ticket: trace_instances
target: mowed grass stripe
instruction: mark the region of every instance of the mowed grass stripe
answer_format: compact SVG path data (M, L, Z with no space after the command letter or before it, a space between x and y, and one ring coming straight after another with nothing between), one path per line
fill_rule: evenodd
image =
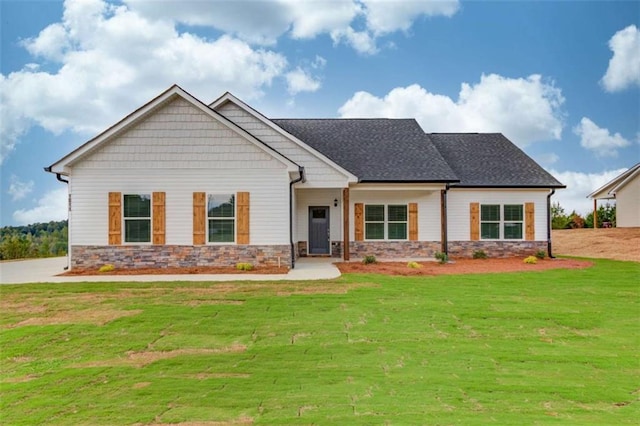
M375 275L347 275L336 281L317 283L105 283L0 286L0 424L160 424L164 423L295 424L545 424L549 423L612 424L636 424L640 414L640 320L639 293L640 263L597 261L592 269L519 273L429 277L391 277Z

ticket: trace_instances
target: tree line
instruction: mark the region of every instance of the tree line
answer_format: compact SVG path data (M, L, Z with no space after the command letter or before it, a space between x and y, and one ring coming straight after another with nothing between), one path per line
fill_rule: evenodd
M551 219L552 229L594 228L594 214L592 211L584 217L574 211L567 215L564 209L557 201L551 205ZM611 227L616 227L616 205L607 203L604 205L599 205L597 212L597 227L601 229L606 222Z
M62 256L67 255L68 237L68 223L65 219L64 221L53 221L46 223L37 223L24 226L7 226L0 228L0 260Z

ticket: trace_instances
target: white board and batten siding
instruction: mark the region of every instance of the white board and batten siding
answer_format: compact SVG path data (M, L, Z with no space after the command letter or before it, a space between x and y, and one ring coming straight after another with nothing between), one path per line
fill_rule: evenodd
M331 166L269 126L232 102L227 102L216 109L216 111L261 140L295 163L304 166L306 182L298 184L295 187L306 188L343 188L348 186L348 177Z
M441 214L440 191L398 190L378 190L374 191L362 190L350 190L350 223L354 224L354 207L356 203L371 204L401 204L418 203L418 241L440 241L441 237ZM355 226L351 225L349 230L350 234L349 239L355 241Z
M528 202L533 202L535 211L535 241L543 241L547 240L547 196L550 190L534 190L522 189L516 190L494 189L452 189L448 191L447 200L448 222L448 241L470 241L470 203L491 204L524 204Z
M139 193L166 192L166 245L193 245L193 192L202 192L222 194L242 192L250 192L251 245L287 244L289 223L288 200L289 174L284 164L219 122L182 99L177 99L72 166L70 177L71 208L70 217L74 245L108 245L108 192Z

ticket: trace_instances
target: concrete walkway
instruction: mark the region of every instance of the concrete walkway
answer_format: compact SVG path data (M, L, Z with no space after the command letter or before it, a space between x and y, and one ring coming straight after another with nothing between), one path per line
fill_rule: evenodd
M331 263L337 259L325 258L302 258L297 260L295 268L286 274L191 274L169 275L106 275L84 276L68 276L64 277L56 275L63 273L67 262L67 257L50 258L0 262L0 284L15 284L48 282L50 283L91 282L123 282L138 281L142 282L159 281L242 281L319 280L336 278L340 276L338 268Z

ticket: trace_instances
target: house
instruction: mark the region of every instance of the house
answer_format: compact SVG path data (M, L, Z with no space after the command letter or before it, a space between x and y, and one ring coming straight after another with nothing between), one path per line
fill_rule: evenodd
M45 169L69 186L69 251L71 268L95 268L108 263L121 267L155 267L209 265L234 265L239 262L293 266L298 256L330 256L347 260L371 254L384 258L431 257L440 250L454 256L469 256L480 248L490 256L526 255L550 248L549 198L561 184L501 134L426 134L414 119L269 119L228 92L208 106L175 85L116 124Z
M594 218L597 218L597 201L603 199L616 201L616 227L640 227L640 163L637 164L613 179L587 196L594 200ZM597 225L597 219L593 221Z

